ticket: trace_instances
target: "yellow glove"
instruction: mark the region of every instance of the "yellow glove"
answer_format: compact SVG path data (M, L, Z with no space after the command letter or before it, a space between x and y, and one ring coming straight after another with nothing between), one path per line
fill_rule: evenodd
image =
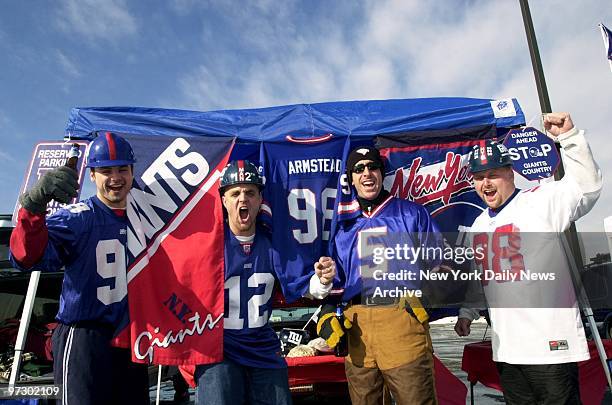
M330 348L334 348L338 343L341 337L345 335L346 331L352 327L352 323L345 317L342 326L336 316L336 307L327 303L322 309L317 324L317 334L324 339Z
M423 306L422 302L417 297L413 297L403 296L400 300L398 305L400 309L405 309L415 318L421 323L427 322L429 319L429 315L427 311Z

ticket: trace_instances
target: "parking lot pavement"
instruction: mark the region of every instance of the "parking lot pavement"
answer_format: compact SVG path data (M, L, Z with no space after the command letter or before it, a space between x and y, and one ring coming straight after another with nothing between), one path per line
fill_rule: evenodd
M490 329L487 328L486 322L482 321L474 322L471 326L471 334L467 337L461 337L457 336L454 330L454 325L457 318L446 318L430 325L431 327L430 331L432 338L435 353L445 366L468 387L468 395L466 403L470 403L469 383L467 380L467 374L461 370L461 363L464 345L470 343L481 341L483 338L490 339ZM474 388L474 396L475 404L484 405L505 403L503 396L499 391L486 387L481 384L477 384Z
M485 322L478 321L473 323L471 329L471 335L468 337L458 337L454 331L455 318L447 318L441 321L431 324L431 334L435 353L450 371L468 386L468 395L466 403L470 404L469 384L467 380L467 374L461 370L461 362L463 351L463 346L466 344L481 341L485 337L490 340L490 331ZM486 387L481 384L477 384L474 389L474 396L475 404L482 405L502 404L505 403L501 392ZM172 404L173 395L174 393L171 382L162 383L161 398L164 404ZM321 400L312 400L307 398L294 402L297 404L322 404ZM612 405L612 395L608 392L602 404L607 405ZM151 403L154 404L155 396L155 387L151 388ZM190 402L183 402L193 404L195 400L195 396L190 389L191 395Z

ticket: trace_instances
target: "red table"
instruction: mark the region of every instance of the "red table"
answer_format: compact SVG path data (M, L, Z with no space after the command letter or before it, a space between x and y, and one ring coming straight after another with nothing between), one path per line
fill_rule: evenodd
M344 369L344 358L339 358L332 355L326 355L322 356L286 358L288 366L289 382L290 387L321 383L342 383L347 382ZM465 401L467 396L467 386L449 371L435 355L434 357L434 369L436 384L436 389L438 400L441 405L465 405ZM191 387L196 386L192 376L196 366L180 366L179 369L186 380Z
M289 385L292 386L310 384L318 382L346 382L346 378L344 368L344 359L331 355L323 356L286 358L288 366L289 380ZM436 384L436 390L439 403L444 405L465 404L467 393L467 389L464 383L462 382L446 368L438 358L434 355L434 369Z
M288 366L289 384L291 387L299 385L304 385L318 382L341 383L347 381L345 374L344 363L344 358L331 355L322 355L324 356L302 357L285 358Z
M468 375L468 380L470 383L472 403L473 405L473 387L478 381L486 386L497 390L502 391L497 370L492 358L492 350L490 341L484 341L465 345L463 353L462 364L462 370L466 371ZM589 348L591 357L590 360L578 363L579 369L579 379L581 400L584 405L600 405L603 398L607 384L600 360L594 342L590 341ZM608 357L612 356L612 340L603 340Z

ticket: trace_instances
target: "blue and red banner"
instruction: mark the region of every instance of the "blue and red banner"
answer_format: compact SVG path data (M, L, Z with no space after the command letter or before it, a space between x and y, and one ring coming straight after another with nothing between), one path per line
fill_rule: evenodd
M181 137L125 135L136 153L135 178L128 205L128 287L130 326L129 330L133 360L137 362L170 365L203 364L221 361L223 357L224 264L223 257L223 215L218 190L218 182L221 172L227 163L234 141L232 137Z
M483 203L474 190L468 164L468 157L474 145L478 144L479 140L496 136L496 129L492 125L479 128L433 131L418 133L410 133L393 136L377 138L376 144L387 163L384 182L385 188L394 196L416 202L426 207L442 231L455 233L472 224L474 220L483 210Z

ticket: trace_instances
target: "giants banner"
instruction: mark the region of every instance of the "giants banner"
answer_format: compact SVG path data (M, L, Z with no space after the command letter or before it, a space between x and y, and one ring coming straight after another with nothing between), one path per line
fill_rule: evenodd
M483 210L483 203L474 190L468 166L468 158L473 146L481 139L493 137L496 129L491 126L481 128L435 131L402 134L397 136L377 138L376 143L387 163L384 182L385 188L394 196L416 202L426 207L442 231L456 233L465 230Z
M452 246L463 245L463 240L474 220L484 209L483 203L474 190L468 164L469 155L473 147L482 139L494 137L497 129L493 126L484 126L478 128L426 131L376 138L376 144L386 161L384 184L386 190L396 197L413 201L426 207L445 236L446 241ZM455 316L464 299L467 286L465 282L453 281L449 283L439 283L435 285L436 298L428 292L428 314L431 321L449 316Z
M137 362L170 365L203 364L221 361L223 357L224 265L223 256L223 215L218 190L218 182L221 172L227 163L234 139L229 137L178 137L125 135L133 147L136 157L134 186L131 192L127 215L130 223L128 230L128 287L130 322L130 335L133 360Z

